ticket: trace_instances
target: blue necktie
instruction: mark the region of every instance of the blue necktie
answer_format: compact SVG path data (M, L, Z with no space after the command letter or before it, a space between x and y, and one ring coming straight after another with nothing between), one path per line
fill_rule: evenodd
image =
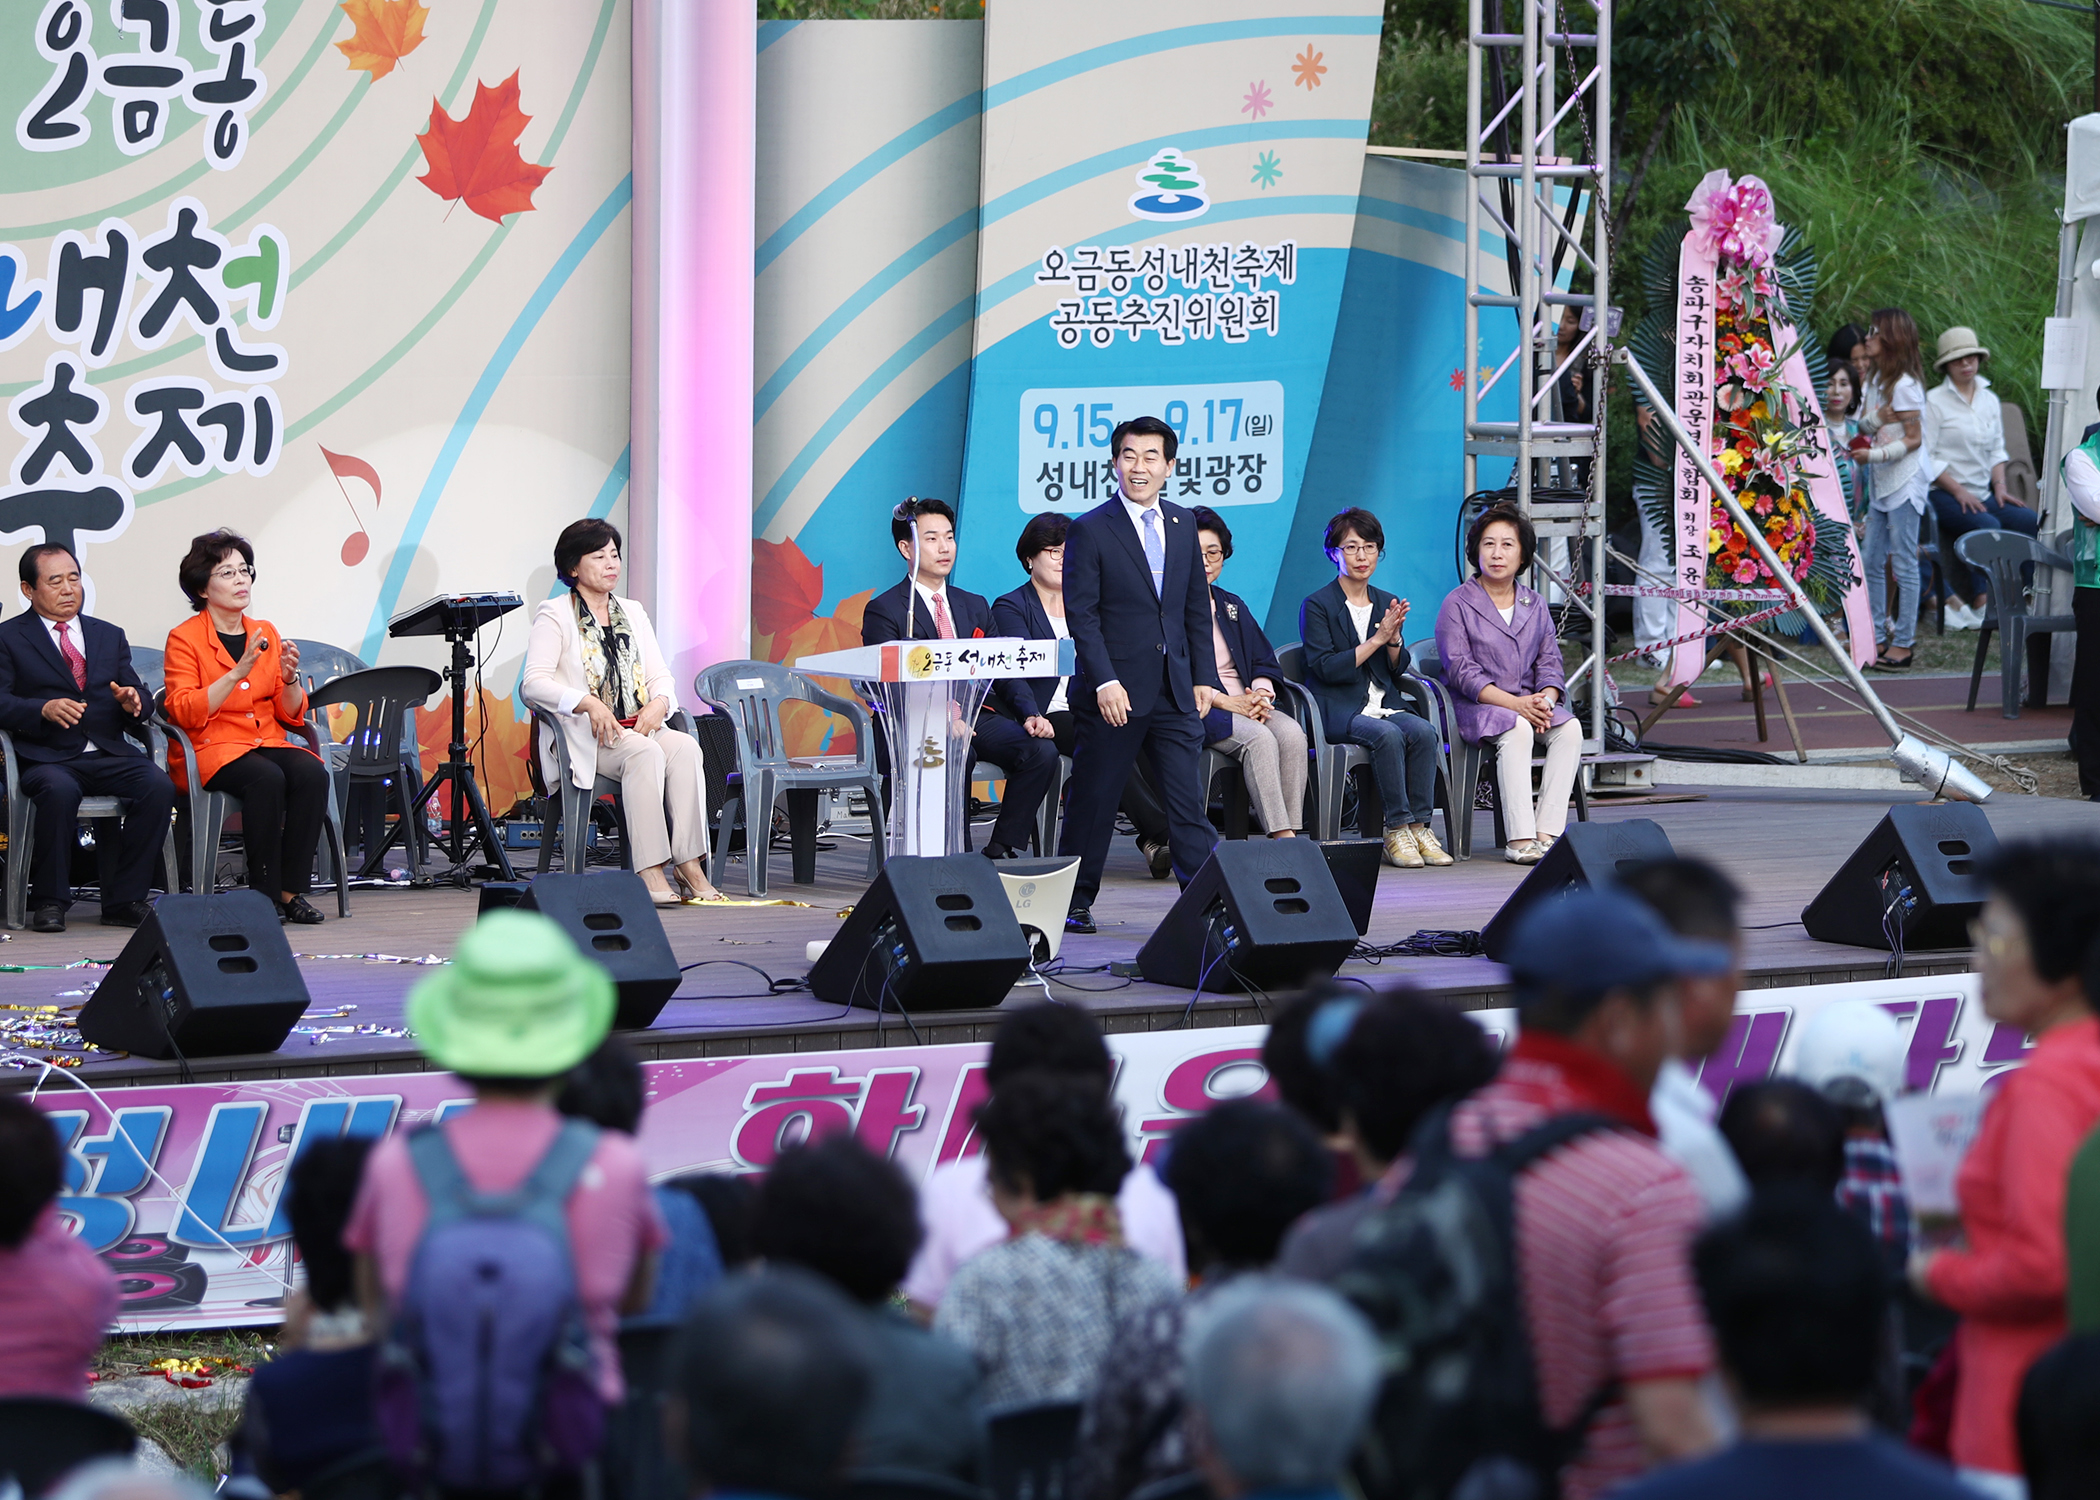
M1163 597L1164 558L1163 538L1159 529L1157 507L1151 507L1141 511L1143 525L1142 540L1156 594Z

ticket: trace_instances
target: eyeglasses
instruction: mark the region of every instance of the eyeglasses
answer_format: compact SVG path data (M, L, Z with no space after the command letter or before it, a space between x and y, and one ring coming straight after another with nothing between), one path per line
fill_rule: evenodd
M1373 543L1357 541L1343 543L1336 550L1345 555L1356 557L1376 556L1380 550L1379 546Z
M213 580L222 582L253 581L257 575L256 570L253 566L244 564L230 567L223 567L213 570L210 576Z
M1038 559L1046 557L1061 564L1065 549L1063 545L1042 548L1034 557Z
M1995 962L2003 962L2010 956L2025 949L2027 935L2021 930L2007 930L1991 926L1981 917L1969 921L1967 934L1973 947Z
M1222 546L1205 546L1201 551L1201 556L1204 561L1222 561L1225 555Z

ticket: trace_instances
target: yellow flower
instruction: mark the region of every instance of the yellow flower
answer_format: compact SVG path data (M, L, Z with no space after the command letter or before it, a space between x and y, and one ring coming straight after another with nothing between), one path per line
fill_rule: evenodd
M1743 458L1739 451L1731 447L1724 450L1720 456L1719 466L1725 474L1732 476L1739 471L1743 464Z

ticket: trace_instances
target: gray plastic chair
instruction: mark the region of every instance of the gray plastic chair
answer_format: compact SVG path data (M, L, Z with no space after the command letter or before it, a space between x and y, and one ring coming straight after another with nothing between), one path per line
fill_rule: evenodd
M882 868L885 842L881 813L883 802L874 757L871 715L861 703L829 692L787 666L750 660L718 664L697 675L694 686L699 697L729 718L736 734L741 781L732 787L720 815L709 873L715 886L722 887L730 833L740 817L746 830L746 888L752 898L766 895L772 809L782 794L853 788L864 790L872 816L868 874L871 879ZM848 719L855 729L856 755L851 765L827 767L795 766L789 759L779 716L782 704L803 701Z
M226 793L210 791L203 786L193 744L186 732L166 717L164 688L153 697L156 724L168 737L170 759L179 751L185 771L186 791L178 791L177 820L186 819L190 845L186 888L194 893L211 895L215 891L217 854L229 809L240 800ZM318 852L332 867L340 919L350 916L347 859L339 811L332 790L324 805L324 826ZM327 747L310 719L294 729L287 726L287 739L305 743L327 765Z
M1295 641L1278 649L1278 661L1289 687L1299 696L1301 727L1305 728L1313 761L1312 785L1316 801L1315 832L1321 841L1341 838L1342 815L1350 778L1359 771L1370 772L1372 763L1369 751L1353 743L1328 740L1318 704L1304 685L1306 681L1303 644ZM1400 679L1408 707L1441 731L1441 723L1431 686L1410 672ZM1359 796L1358 830L1364 838L1382 838L1382 806L1374 793ZM1446 840L1452 841L1455 830L1446 804ZM1365 777L1375 788L1375 777Z
M310 688L333 679L369 669L369 664L346 649L326 643L298 638L291 638L300 653L299 672Z
M2020 665L2024 650L2030 684L2029 706L2046 706L2049 669L2049 634L2075 631L2076 623L2072 614L2032 615L2027 609L2022 566L2031 563L2073 572L2073 564L2066 558L2021 533L2003 530L1978 530L1957 538L1954 550L1964 562L1984 569L1990 578L1990 601L1979 633L1966 709L1974 711L1993 632L2004 632L2000 653L2002 715L2009 720L2020 717Z
M130 651L131 660L135 671L145 687L146 695L149 699L160 692L164 683L164 650L157 648L133 646Z
M7 792L7 857L5 877L4 920L8 929L21 930L27 926L27 897L33 865L35 806L22 787L21 770L12 735L0 730L0 764L4 764ZM96 824L97 847L103 882L107 883L116 857L119 821L127 804L114 796L86 796L80 801L78 821ZM165 879L170 889L180 882L180 866L171 822L164 844ZM149 722L144 743L157 766L166 771L168 742L160 730Z
M422 784L412 714L443 684L440 674L427 667L402 665L356 670L309 689L309 710L316 729L328 741L324 746L339 818L346 816L351 794L361 785L377 788L380 810L372 831L382 830L389 801L399 814L412 873L420 873L424 855L423 830L413 804ZM342 743L328 739L328 717L323 710L338 703L356 708L356 726ZM364 841L368 876L384 840L368 836Z
M612 796L621 833L620 846L622 870L634 869L618 778L599 774L588 793L571 779L572 763L560 716L543 707L533 707L535 730L529 770L540 801L541 835L536 874L545 874L552 864L554 841L550 831L559 827L564 873L584 874L587 863L590 818L593 806L601 797ZM537 751L543 733L552 746L558 768L555 787L544 786L544 769ZM667 716L666 727L699 738L693 719L680 707ZM559 821L555 818L554 795L557 788L560 794ZM713 881L712 861L708 875Z

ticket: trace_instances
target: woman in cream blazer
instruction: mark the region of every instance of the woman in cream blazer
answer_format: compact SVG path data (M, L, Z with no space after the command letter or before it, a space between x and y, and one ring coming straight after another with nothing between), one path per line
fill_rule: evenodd
M574 784L588 790L602 774L619 780L634 866L659 906L677 904L682 897L666 877L666 864L688 897L717 898L700 862L706 850L706 812L700 748L693 736L663 727L674 706L674 683L645 611L635 601L613 594L621 571L621 533L604 520L586 519L564 528L553 550L557 575L570 588L570 596L541 603L532 624L521 691L526 703L561 717ZM538 743L544 776L551 785L557 773L552 747Z

